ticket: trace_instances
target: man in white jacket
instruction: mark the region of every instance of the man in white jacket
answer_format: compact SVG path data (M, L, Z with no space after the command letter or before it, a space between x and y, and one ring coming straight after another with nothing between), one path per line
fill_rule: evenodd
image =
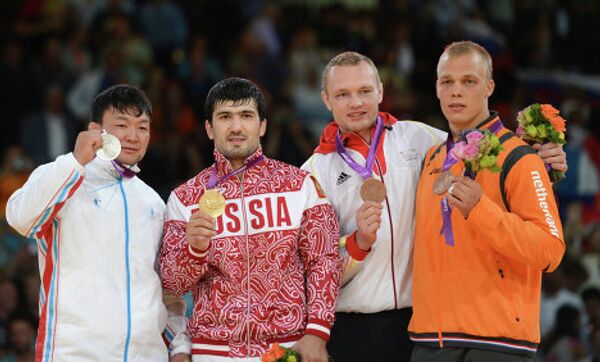
M170 298L171 322L165 332L167 313L155 264L163 227L164 203L155 191L137 177L137 164L146 152L150 136L151 104L140 89L126 85L118 85L101 92L92 103L89 129L78 134L73 152L57 157L56 161L37 167L22 188L16 191L8 200L6 216L9 224L21 234L36 240L41 281L40 300L40 320L36 345L36 361L168 361L168 349L162 337L177 336L170 346L178 358L185 358L191 347L184 332L183 310L176 299ZM117 137L123 148L113 161L96 158L96 153L103 145L102 130Z

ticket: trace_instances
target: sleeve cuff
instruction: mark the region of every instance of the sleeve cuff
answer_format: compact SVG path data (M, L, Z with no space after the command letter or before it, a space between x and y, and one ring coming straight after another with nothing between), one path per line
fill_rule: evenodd
M371 247L367 250L366 251L360 248L357 243L356 240L356 231L346 238L346 247L349 255L354 259L358 261L360 261L364 260L371 250Z
M306 329L305 334L309 334L314 335L323 339L327 342L329 341L330 335L331 324L330 324L325 321L321 320L313 319L308 322Z
M72 152L71 152L66 155L68 159L70 159L71 162L76 169L80 174L83 174L84 168L84 166L79 163Z
M191 341L189 337L186 333L181 333L172 341L171 346L172 348L169 353L171 357L172 356L176 355L174 354L183 353L191 356L192 345Z
M188 244L187 251L188 256L189 256L193 259L199 260L203 260L208 253L210 246L206 250L202 251L196 248L195 248Z

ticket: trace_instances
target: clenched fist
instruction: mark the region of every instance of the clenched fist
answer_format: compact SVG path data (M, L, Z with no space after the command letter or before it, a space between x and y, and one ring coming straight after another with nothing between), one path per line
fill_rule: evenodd
M216 229L215 220L201 210L199 210L192 214L186 226L185 238L188 244L198 250L205 251L210 245L210 239L216 235Z
M478 182L467 177L463 176L456 176L454 182L448 191L447 196L449 205L458 209L462 214L465 219L466 219L471 211L479 201L483 193L482 189Z
M376 235L381 223L381 217L383 208L382 204L372 201L365 201L357 211L356 216L357 231L356 234L356 241L359 247L364 250L368 250L375 241L376 239Z
M73 153L77 161L83 166L84 166L90 162L95 158L96 151L101 148L103 143L100 130L94 129L90 129L85 131L80 132L77 137Z

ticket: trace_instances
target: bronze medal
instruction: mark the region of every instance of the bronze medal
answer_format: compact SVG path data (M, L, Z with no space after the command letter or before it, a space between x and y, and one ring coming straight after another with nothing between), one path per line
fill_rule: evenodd
M433 190L435 194L440 195L446 193L452 184L452 175L449 171L445 171L441 173L440 173L434 183L434 185Z
M215 218L222 214L224 211L226 202L224 196L220 192L215 189L209 189L204 192L199 201L199 206L200 210L212 217Z
M373 178L369 178L364 180L360 190L360 194L361 198L365 201L372 201L380 203L385 200L387 193L384 184L379 180Z

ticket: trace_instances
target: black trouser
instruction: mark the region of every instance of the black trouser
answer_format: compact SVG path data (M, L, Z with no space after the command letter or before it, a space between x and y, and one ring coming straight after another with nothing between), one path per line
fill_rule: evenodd
M327 347L328 351L336 362L409 362L413 346L413 344L408 337L407 329L412 313L411 307L403 309L370 314L346 313L336 313L336 320L331 332L331 337Z
M411 362L435 362L439 361L450 362L529 362L533 361L533 357L529 357L506 353L486 350L482 350L467 348L435 348L423 347L418 345L414 347Z

